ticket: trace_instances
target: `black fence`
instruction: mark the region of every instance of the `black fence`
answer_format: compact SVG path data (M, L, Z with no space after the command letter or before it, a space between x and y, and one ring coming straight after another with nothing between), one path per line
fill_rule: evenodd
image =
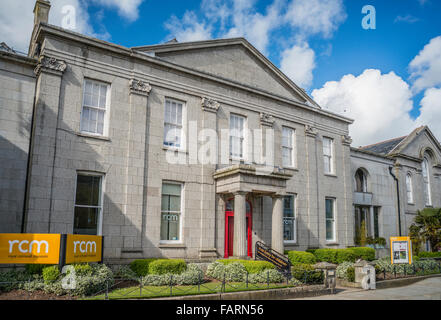
M376 281L389 280L389 279L406 278L411 277L428 275L435 274L441 274L441 263L434 262L428 265L424 265L410 264L412 265L405 264L401 265L395 264L391 266L384 268L378 267L376 271Z
M283 282L271 282L269 272L266 273L266 280L262 282L249 281L251 274L247 273L244 281L239 282L235 281L228 281L225 273L222 279L210 279L199 277L197 284L189 285L178 285L173 280L174 275L170 275L168 284L158 285L145 284L142 277L135 279L115 279L114 283L107 282L105 288L94 294L90 299L124 299L169 297L187 295L210 294L217 294L233 292L285 288L290 287L319 284L323 284L324 276L323 271L316 270L314 271L308 271L296 272L297 281L286 275Z

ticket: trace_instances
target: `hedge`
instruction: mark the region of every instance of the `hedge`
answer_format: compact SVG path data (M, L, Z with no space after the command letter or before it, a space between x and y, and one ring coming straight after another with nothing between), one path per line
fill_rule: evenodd
M149 263L149 274L153 274L160 275L171 273L169 274L180 274L185 271L187 267L186 262L182 259L157 259Z
M60 273L59 269L57 265L52 265L54 266L49 266L42 269L42 273L45 285L46 284L52 283L56 281L60 275Z
M225 265L228 265L232 263L237 262L243 265L248 273L252 274L262 272L262 271L275 268L274 265L266 261L245 260L237 259L219 259L217 261Z
M300 263L295 265L291 267L292 275L295 279L296 279L302 282L311 283L322 283L323 281L323 273L320 271L316 271L312 265L310 264L302 264Z
M423 251L418 254L418 258L434 258L441 257L441 252L429 252Z
M288 253L288 257L292 265L295 265L300 263L309 264L315 264L317 261L316 257L311 253L310 252L300 251L289 251Z
M331 263L337 263L337 249L325 248L323 249L319 249L315 250L314 254L318 261L326 262Z
M141 276L147 276L145 275L149 274L149 267L150 263L158 259L156 258L151 258L149 259L139 259L135 260L130 263L130 269L134 272L135 272L138 277Z
M322 261L337 264L347 261L354 262L359 259L362 259L367 261L371 261L375 260L375 249L367 247L350 247L352 248L335 249L327 248L314 250L314 254L318 261Z
M367 247L351 247L353 248L348 248L353 251L355 255L355 259L362 259L367 261L371 261L375 260L375 249Z

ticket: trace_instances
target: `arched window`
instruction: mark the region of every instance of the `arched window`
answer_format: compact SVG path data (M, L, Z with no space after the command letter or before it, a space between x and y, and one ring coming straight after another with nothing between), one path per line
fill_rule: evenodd
M358 169L355 174L356 190L354 191L359 192L367 192L367 182L366 175L362 169Z
M413 192L412 181L412 177L410 173L409 172L406 176L406 185L407 197L407 201L409 204L413 204L414 203L413 198Z
M425 202L426 206L430 206L432 205L431 198L430 177L429 164L429 159L425 156L422 163L422 171L424 188L425 196Z

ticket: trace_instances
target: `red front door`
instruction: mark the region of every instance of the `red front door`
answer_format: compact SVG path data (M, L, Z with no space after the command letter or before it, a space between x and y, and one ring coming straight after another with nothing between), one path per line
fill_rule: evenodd
M234 199L229 199L227 203L225 214L225 253L224 257L227 258L234 255L233 249L234 233L234 210L233 212L234 204ZM247 255L252 257L252 212L251 203L247 200L246 207L246 217L247 239Z

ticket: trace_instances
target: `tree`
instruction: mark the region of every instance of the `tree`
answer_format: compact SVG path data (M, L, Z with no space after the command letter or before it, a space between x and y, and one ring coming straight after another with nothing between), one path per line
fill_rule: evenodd
M432 251L437 251L441 249L441 208L426 208L422 210L418 210L413 223L409 228L409 234L411 238L413 246L416 245L415 252L419 252L421 244L425 241L429 241L430 245Z

